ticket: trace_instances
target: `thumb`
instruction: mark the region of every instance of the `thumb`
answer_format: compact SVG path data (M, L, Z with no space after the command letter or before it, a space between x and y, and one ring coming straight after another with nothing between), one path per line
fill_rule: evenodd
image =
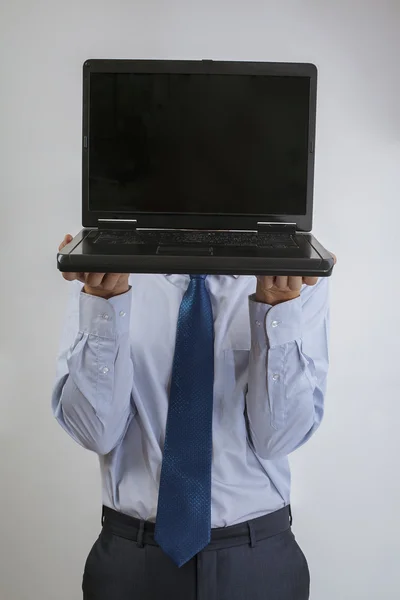
M61 243L59 247L59 251L61 251L66 245L72 241L73 237L71 234L67 234L64 238L63 242Z

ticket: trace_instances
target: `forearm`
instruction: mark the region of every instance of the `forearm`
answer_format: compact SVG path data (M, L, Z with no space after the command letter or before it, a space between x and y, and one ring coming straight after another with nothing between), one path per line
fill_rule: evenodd
M79 332L71 349L67 351L60 357L57 381L53 394L53 410L58 421L67 432L81 445L100 454L106 454L114 448L124 435L134 412L131 397L133 374L133 367L130 355L129 326L130 297L114 298L108 301L97 298L90 298L82 294L80 300L80 316Z
M300 297L273 307L256 302L250 303L250 314L252 333L252 346L250 356L248 389L246 404L250 433L254 449L260 457L269 459L287 456L306 441L318 427L322 418L328 366L328 316L325 283L317 290L313 290L305 306Z

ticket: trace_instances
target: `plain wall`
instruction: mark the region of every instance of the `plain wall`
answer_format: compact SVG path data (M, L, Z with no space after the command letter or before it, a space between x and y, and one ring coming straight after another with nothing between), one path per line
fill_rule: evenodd
M398 597L399 515L400 489L398 480L400 400L399 395L399 248L400 120L399 113L400 0L278 1L245 0L161 1L48 0L0 2L0 369L0 600L78 600L85 558L100 528L100 483L96 456L74 444L55 422L49 409L56 355L68 288L56 268L56 248L66 232L77 233L81 224L81 66L86 58L152 58L293 61L315 62L319 69L314 232L340 259L332 281L331 367L325 421L313 440L292 456L294 531L309 560L312 579L312 600L390 600Z

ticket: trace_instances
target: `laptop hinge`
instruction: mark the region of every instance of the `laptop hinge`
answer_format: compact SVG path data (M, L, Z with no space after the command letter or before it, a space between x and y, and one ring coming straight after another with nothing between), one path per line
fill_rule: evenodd
M117 230L121 229L130 230L136 230L137 226L137 219L102 219L98 218L98 228L102 230L110 230L108 229Z
M296 223L288 223L266 222L257 222L257 231L260 233L285 233L291 235L297 233Z

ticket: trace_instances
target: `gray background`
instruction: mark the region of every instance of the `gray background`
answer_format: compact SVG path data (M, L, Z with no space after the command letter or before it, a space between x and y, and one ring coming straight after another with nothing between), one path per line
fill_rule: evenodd
M292 456L295 532L308 557L312 576L312 600L393 600L398 597L399 521L400 488L398 482L399 428L399 282L398 277L400 126L399 109L400 1L245 0L161 1L48 0L1 2L0 6L0 275L0 600L79 600L83 562L99 530L100 484L96 457L74 444L54 421L49 408L56 353L68 286L55 269L56 248L66 232L76 233L80 229L81 65L86 58L200 58L316 62L320 70L315 195L315 233L340 258L332 286L332 362L325 422L313 440Z

